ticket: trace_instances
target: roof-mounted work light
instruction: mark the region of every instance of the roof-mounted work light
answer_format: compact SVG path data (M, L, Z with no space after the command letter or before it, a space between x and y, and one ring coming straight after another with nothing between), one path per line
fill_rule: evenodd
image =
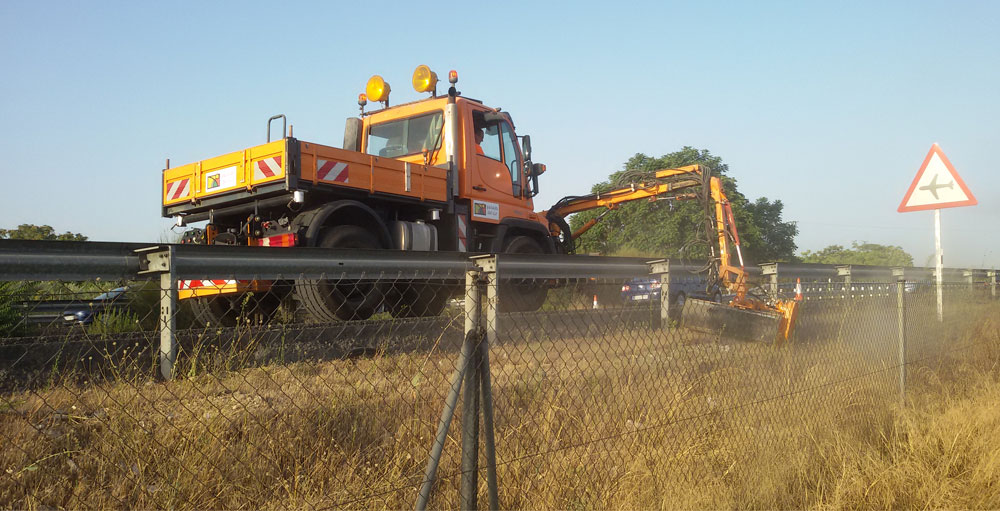
M367 81L366 90L367 98L372 101L383 102L387 107L390 90L390 86L380 75L374 75Z
M436 87L438 79L437 75L426 65L420 65L415 70L412 77L412 85L417 92L430 92L436 96Z

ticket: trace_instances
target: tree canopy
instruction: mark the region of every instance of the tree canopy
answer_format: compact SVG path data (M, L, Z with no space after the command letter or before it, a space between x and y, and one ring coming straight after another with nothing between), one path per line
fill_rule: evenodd
M891 246L869 243L860 243L854 241L851 248L845 248L840 245L831 245L817 252L808 251L802 252L802 261L808 263L869 265L882 266L901 266L908 267L913 266L913 257L898 246Z
M638 201L622 205L619 209L608 212L600 222L578 240L578 252L587 253L647 255L694 261L704 260L708 254L702 205L697 201ZM611 174L607 180L592 187L592 193L600 193L628 183L620 182L624 175L636 172L650 172L661 169L701 163L722 179L724 191L730 200L740 236L743 256L747 264L775 261L794 261L796 246L794 239L798 232L795 222L782 221L783 205L780 200L769 201L765 196L751 201L738 191L736 180L727 175L728 165L707 150L700 150L687 146L678 151L655 158L640 153L629 159L621 171ZM570 225L574 231L604 211L592 210L572 215Z
M57 234L52 226L46 225L21 224L15 229L0 229L0 239L39 240L80 241L85 241L89 238L81 234L66 232L61 234Z

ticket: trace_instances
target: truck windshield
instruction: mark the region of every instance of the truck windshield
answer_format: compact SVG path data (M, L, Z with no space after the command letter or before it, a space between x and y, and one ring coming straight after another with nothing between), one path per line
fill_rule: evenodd
M367 154L394 158L414 154L420 153L426 150L434 151L441 146L443 118L442 111L433 113L374 125L369 127L366 148Z

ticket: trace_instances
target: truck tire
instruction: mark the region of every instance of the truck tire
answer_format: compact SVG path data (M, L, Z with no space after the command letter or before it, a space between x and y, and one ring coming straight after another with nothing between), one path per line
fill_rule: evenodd
M430 317L440 315L452 294L452 289L448 286L423 283L415 283L413 284L405 284L397 288L395 301L388 306L394 318Z
M538 310L546 300L548 288L545 281L532 279L513 279L499 284L499 311L504 312L533 312ZM543 250L540 244L530 236L521 235L514 237L505 244L504 253L521 254L544 254Z
M186 301L190 306L197 322L204 327L233 327L239 324L266 324L273 318L281 303L281 299L270 293L257 293L255 294L227 295L218 295L192 298Z
M374 314L383 301L384 294L384 285L376 282L307 279L296 282L296 294L300 303L315 321L328 322L366 319ZM326 248L381 249L378 238L362 227L353 225L341 225L324 229L319 235L317 247Z

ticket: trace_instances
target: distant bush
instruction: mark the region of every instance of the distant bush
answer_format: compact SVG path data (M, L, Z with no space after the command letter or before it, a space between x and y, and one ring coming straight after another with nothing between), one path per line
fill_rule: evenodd
M25 327L23 311L18 306L27 294L31 294L33 286L32 283L20 282L0 282L0 337L8 337L17 335L21 335Z

